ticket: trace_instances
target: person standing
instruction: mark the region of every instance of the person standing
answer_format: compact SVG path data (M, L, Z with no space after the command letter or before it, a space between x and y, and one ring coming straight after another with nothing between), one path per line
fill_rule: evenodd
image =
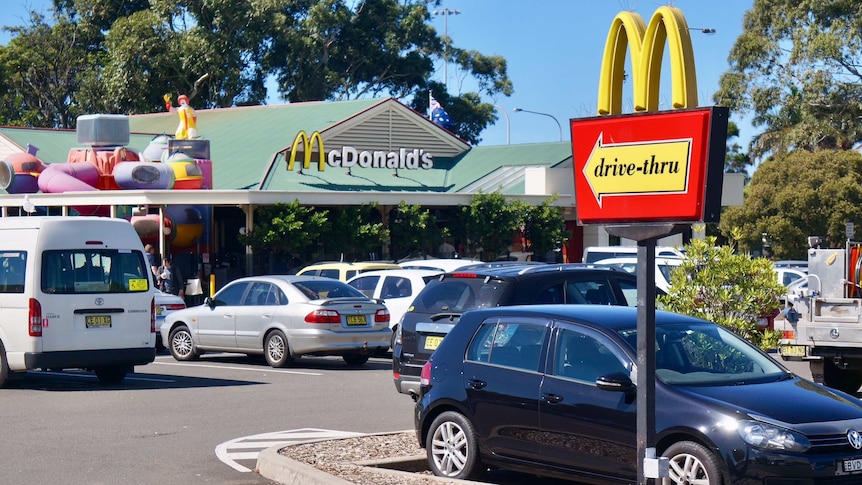
M158 278L158 271L159 267L156 263L155 252L154 248L152 244L145 244L145 255L146 261L154 283L157 287L159 283Z
M158 269L159 289L164 292L179 296L183 299L185 296L183 281L179 268L172 265L172 259L170 254L163 259L163 265Z

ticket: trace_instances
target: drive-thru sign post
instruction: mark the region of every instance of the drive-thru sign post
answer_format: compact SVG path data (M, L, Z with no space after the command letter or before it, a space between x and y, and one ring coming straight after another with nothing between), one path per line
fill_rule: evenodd
M669 476L667 458L656 458L655 401L655 247L658 238L680 232L693 222L717 222L719 218L728 116L728 109L720 107L697 108L695 68L689 30L681 11L674 7L664 6L656 10L648 25L633 11L620 12L614 19L606 42L599 86L598 117L571 120L577 219L581 225L602 224L610 234L636 240L638 244L637 282L637 428L638 484L651 483L653 479ZM659 80L665 43L669 51L673 111L658 111ZM622 90L627 49L631 56L635 114L621 114Z

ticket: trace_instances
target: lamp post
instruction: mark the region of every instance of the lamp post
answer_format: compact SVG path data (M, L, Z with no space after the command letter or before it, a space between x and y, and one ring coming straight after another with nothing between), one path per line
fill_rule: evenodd
M461 11L456 9L443 8L432 12L435 15L443 15L444 19L444 68L444 86L448 86L448 77L447 73L448 57L448 46L450 42L448 35L448 15L456 15L461 13Z
M501 113L503 114L506 120L506 123L507 145L510 144L510 122L509 117L506 111L501 106L494 104L493 106Z
M514 112L525 112L549 117L553 119L556 123L558 127L559 131L559 139L562 143L563 139L563 134L562 127L560 123L557 118L550 114L528 110L520 108L514 108Z

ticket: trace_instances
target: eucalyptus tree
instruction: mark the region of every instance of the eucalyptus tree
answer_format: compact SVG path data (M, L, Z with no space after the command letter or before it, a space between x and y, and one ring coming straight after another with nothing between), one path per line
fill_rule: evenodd
M737 38L728 59L731 67L721 76L720 89L714 94L714 102L752 116L752 124L763 131L751 141L750 154L756 159L792 150L848 149L862 140L862 72L858 67L862 62L862 11L856 1L812 0L755 0L752 7L744 16L742 35Z

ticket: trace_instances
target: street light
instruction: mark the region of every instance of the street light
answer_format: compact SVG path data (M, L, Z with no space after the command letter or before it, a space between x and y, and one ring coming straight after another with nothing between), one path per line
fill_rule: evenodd
M688 30L697 31L699 31L707 35L712 35L716 33L716 29L712 28L697 28L689 27Z
M525 112L549 117L553 119L556 123L558 127L559 131L560 141L563 142L563 134L562 127L560 123L557 118L550 114L540 112L532 111L520 108L514 108L514 112Z
M507 146L509 143L510 145L510 121L507 113L505 109L498 105L494 104L493 106L500 112L503 114L506 119Z
M448 66L448 46L450 42L448 35L448 15L456 15L461 13L461 11L454 9L445 8L438 10L431 12L435 15L444 15L444 35L445 39L444 50L444 86L448 86L447 64Z

